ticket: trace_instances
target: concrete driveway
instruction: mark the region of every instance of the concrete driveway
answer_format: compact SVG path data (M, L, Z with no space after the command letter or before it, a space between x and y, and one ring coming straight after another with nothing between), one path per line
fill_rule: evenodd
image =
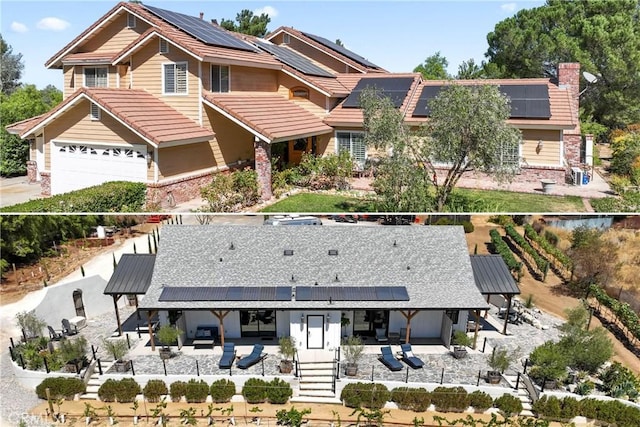
M0 178L0 207L9 206L35 199L41 198L41 188L40 183L28 184L26 176L18 176L20 177L4 178L5 177Z

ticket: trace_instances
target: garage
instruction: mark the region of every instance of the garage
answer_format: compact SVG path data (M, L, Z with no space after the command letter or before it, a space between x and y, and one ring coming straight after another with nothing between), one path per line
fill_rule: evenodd
M145 145L110 146L74 143L63 143L52 141L53 145L51 155L51 195L59 194L101 184L110 181L122 181L147 182L147 171L146 156L147 150Z

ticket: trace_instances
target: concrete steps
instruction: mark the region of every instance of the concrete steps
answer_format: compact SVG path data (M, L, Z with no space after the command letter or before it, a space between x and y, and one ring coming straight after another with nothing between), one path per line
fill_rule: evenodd
M530 396L524 385L524 382L521 380L518 385L518 388L516 392L516 397L521 401L523 409L519 415L526 416L533 416L532 410L532 401ZM515 387L517 380L517 375L503 375L506 381L513 387Z
M299 398L335 398L335 394L332 390L334 381L334 361L301 361L299 364L299 372L300 376L299 383Z
M97 366L96 366L94 371L90 377L87 383L85 393L80 395L80 400L99 400L98 391L100 387L104 381L101 378ZM112 361L101 361L103 373L106 373L111 367L115 363Z

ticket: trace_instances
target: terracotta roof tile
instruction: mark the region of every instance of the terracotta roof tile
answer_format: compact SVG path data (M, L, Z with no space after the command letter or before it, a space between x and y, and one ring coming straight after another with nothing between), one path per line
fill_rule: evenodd
M94 63L99 63L110 64L115 56L119 53L117 52L88 52L84 53L75 53L66 55L62 59L62 64L71 64Z
M11 134L22 135L25 130L32 128L35 124L39 122L42 117L47 114L43 114L30 118L26 119L10 124L5 127L6 131Z
M37 118L29 119L28 126L20 125L21 122L9 126L21 128L20 136L24 137L45 121L55 115L66 107L76 102L83 96L96 103L104 109L112 114L129 127L153 143L159 145L170 142L179 141L205 141L214 137L213 133L198 125L193 121L144 90L101 88L81 88L49 112Z
M204 99L212 105L269 140L269 142L278 142L308 136L330 133L334 130L323 123L321 119L298 105L277 94L271 94L248 92L239 94L225 93L221 94L205 92Z

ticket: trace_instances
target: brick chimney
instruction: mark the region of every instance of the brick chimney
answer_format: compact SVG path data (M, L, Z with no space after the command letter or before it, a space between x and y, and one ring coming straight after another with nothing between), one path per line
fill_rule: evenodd
M559 63L557 72L559 89L568 91L569 95L572 113L572 120L575 124L575 128L563 131L564 139L565 157L570 166L574 166L580 164L581 156L581 146L582 142L579 119L580 67L580 63Z

